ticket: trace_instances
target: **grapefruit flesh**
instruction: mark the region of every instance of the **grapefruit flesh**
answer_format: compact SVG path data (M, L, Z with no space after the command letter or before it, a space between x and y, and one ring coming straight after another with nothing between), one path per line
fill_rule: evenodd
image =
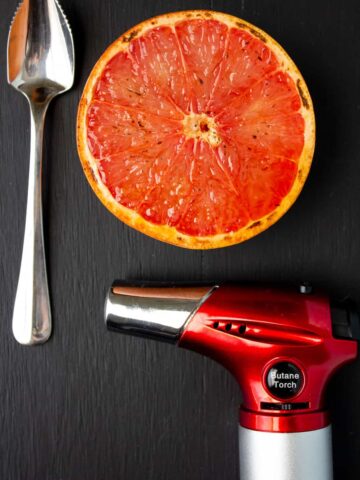
M106 50L92 71L80 102L77 133L78 149L84 170L96 194L115 215L126 223L155 238L187 248L214 248L244 241L265 229L281 217L296 199L308 174L314 149L315 125L311 99L301 74L283 49L269 36L252 25L229 15L206 11L192 11L164 15L144 22L123 35Z

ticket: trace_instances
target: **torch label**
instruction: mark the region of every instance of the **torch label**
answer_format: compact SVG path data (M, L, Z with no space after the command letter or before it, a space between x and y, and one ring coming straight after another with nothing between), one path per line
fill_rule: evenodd
M303 386L304 380L304 376L301 370L295 365L289 362L280 362L273 365L268 371L265 379L267 388L272 395L278 398L285 399L291 398L297 395Z

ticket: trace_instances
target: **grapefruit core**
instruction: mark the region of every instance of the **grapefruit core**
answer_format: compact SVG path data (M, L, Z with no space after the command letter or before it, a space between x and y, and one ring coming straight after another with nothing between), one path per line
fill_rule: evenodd
M297 67L281 47L268 35L253 25L230 15L209 11L184 11L159 16L141 23L124 34L105 51L90 74L79 105L77 125L77 145L84 172L97 196L114 215L130 226L157 239L186 248L205 249L227 246L247 240L270 226L284 214L297 198L309 172L315 144L315 123L312 102L306 85Z

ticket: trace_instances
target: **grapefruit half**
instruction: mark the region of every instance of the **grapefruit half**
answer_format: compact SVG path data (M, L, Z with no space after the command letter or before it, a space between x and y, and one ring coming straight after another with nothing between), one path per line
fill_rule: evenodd
M279 44L263 31L245 21L226 14L210 11L184 11L159 16L139 24L121 36L103 53L90 74L79 105L77 124L77 145L84 172L97 196L114 215L130 226L154 238L186 248L205 249L227 246L247 240L270 226L284 214L297 198L309 172L315 144L315 123L312 102L304 80L296 66Z

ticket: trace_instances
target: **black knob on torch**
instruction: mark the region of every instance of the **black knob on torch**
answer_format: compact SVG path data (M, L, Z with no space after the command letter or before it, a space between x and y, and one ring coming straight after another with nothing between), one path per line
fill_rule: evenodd
M346 300L341 302L331 302L331 315L333 336L337 338L349 339L356 340L360 340L360 314L356 304L350 300Z

